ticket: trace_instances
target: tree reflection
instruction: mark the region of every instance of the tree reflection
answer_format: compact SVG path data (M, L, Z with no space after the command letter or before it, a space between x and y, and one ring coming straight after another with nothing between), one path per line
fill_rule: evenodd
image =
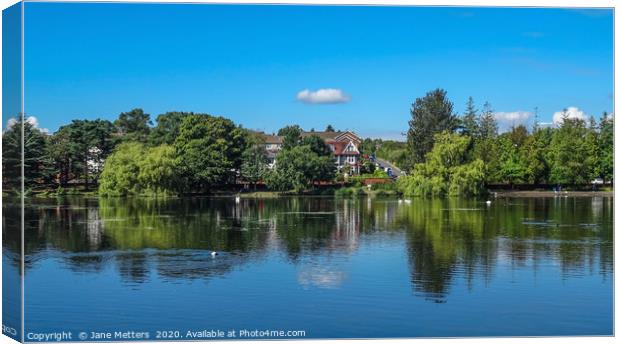
M613 198L530 198L496 199L490 207L480 202L458 199L430 200L416 199L410 204L391 199L340 199L329 197L285 197L270 199L241 199L238 203L232 197L183 199L101 198L29 199L25 210L26 272L44 258L59 257L69 269L76 272L99 273L112 263L123 282L138 285L158 277L167 282L210 278L227 274L240 266L277 254L290 263L304 267L296 278L304 287L319 286L339 287L347 272L333 269L329 262L332 256L347 257L356 254L366 238L370 240L379 235L404 236L413 293L436 302L445 302L455 281L461 279L472 289L476 281L491 282L499 266L515 269L531 268L535 271L543 264L551 260L558 264L563 278L577 277L596 272L607 278L613 275ZM5 254L15 266L19 266L19 204L5 197L4 204L3 227ZM215 259L209 255L211 251L221 252Z
M410 206L401 207L398 218L407 229L407 241L411 272L411 281L415 292L443 303L455 276L465 277L470 285L474 277L489 281L493 276L493 270L501 262L508 261L514 270L531 265L535 270L541 261L554 260L558 262L565 277L582 275L592 271L612 272L609 264L612 253L612 216L609 210L599 210L586 204L587 198L520 198L497 200L492 208L478 202L457 199L439 200L420 200ZM602 208L610 206L611 202Z

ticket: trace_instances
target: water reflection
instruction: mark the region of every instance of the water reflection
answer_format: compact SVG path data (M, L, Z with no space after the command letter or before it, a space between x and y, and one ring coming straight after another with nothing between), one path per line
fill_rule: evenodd
M492 281L498 265L507 265L516 270L528 268L537 271L541 265L557 264L563 279L598 274L609 280L613 273L612 198L522 198L497 200L490 207L478 202L458 199L438 200L414 200L410 205L387 199L337 199L326 197L263 199L244 199L237 204L232 197L182 199L104 199L70 198L54 200L29 199L26 210L26 273L41 261L50 258L58 259L71 271L82 273L99 273L112 266L126 284L139 286L156 278L168 283L224 277L245 265L278 256L297 266L296 280L302 288L339 288L348 278L348 271L337 263L355 254L364 240L380 242L399 239L405 249L413 294L435 302L444 302L456 280L462 279L472 289L476 281ZM14 204L7 198L4 202L3 229L7 259L18 265L19 235L17 227L11 226ZM209 255L211 249L223 253L215 258Z

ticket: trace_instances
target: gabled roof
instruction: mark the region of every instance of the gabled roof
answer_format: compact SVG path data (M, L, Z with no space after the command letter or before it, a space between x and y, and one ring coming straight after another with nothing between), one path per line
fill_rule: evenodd
M326 141L329 140L342 141L346 141L353 140L351 141L361 142L361 138L358 135L351 131L337 131L333 132L323 131L318 131L310 132L304 131L301 135L302 138L310 136L315 135L321 138Z
M263 133L262 138L266 145L267 144L282 144L283 142L283 141L282 137L275 135L270 135L264 134Z
M328 141L328 145L329 143L333 148L334 155L342 155L355 156L360 155L359 151L357 149L354 151L346 151L347 147L353 143L350 141Z
M358 143L361 142L361 138L358 135L351 131L350 131L341 132L341 133L335 137L335 140L339 141L343 141L348 140L353 141Z

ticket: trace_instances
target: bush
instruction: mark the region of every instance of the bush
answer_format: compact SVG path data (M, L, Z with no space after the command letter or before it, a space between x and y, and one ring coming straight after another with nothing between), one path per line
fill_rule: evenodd
M149 148L135 142L128 142L120 145L106 160L100 180L99 195L106 196L148 195L150 196L174 194L177 178L177 171L174 158L175 152L171 146L165 145Z

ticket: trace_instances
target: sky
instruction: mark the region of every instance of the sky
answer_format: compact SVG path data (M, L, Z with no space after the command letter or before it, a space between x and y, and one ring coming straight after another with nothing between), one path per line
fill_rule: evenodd
M52 132L73 119L114 119L122 112L141 107L154 118L165 111L190 111L224 116L247 128L273 132L287 124L299 124L305 129L323 130L328 123L341 130L353 130L362 136L401 139L407 130L411 103L437 87L445 89L458 114L462 114L468 97L472 96L479 109L486 100L490 103L503 130L515 124L533 124L535 108L540 122L552 123L565 108L572 117L600 117L604 111L613 112L613 11L607 10L520 8L301 6L174 4L49 3L25 3L25 54L24 61L25 113L36 120L38 126Z

